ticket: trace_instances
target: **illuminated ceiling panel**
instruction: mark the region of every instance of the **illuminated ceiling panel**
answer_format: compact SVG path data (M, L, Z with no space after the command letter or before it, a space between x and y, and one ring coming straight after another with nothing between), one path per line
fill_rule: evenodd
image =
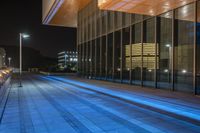
M51 3L50 0L43 0L43 24L52 25L60 26L71 27L77 27L77 15L78 11L87 5L91 0L51 0Z
M120 11L124 12L140 14L145 15L155 16L176 8L187 4L193 2L197 0L98 0L98 4L99 8L105 10Z

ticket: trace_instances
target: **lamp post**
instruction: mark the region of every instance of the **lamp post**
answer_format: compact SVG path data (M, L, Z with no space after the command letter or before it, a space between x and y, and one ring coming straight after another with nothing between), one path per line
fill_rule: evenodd
M10 57L8 57L9 64L9 68L11 66L11 62L12 58Z
M22 73L22 45L23 37L25 39L31 37L29 35L22 33L18 34L20 35L20 50L19 48L20 56L19 55L20 63L20 71L19 69L20 76L20 80L19 87L22 87L22 83L21 79Z

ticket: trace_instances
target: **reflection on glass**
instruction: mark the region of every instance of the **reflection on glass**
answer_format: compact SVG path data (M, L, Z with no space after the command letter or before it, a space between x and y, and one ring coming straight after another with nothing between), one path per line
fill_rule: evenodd
M88 42L87 45L87 53L86 57L87 55L86 61L87 65L86 63L86 68L87 76L90 77L91 76L90 73L91 75L90 71L91 72L90 68L91 60L91 42Z
M122 41L122 63L123 67L122 65L123 70L122 75L123 77L122 78L123 82L128 83L130 82L130 76L129 76L131 64L130 59L130 51L131 53L130 48L131 48L130 45L130 27L126 28L124 28L123 31L122 36L123 34Z
M81 44L78 44L78 72L80 75L82 71L81 68L81 62L82 64L81 57Z
M105 34L106 32L107 18L107 12L103 12L102 15L102 34Z
M141 33L141 23L139 23L132 26L132 38L131 42L132 48L131 54L132 60L132 66L131 70L132 76L132 84L140 85L141 83L141 75L142 59L142 50L141 35L142 31Z
M120 12L115 12L114 16L115 28L116 29L120 28L122 25L122 13Z
M143 49L143 84L146 86L150 86L154 87L155 85L155 77L154 79L155 73L155 53L156 55L155 48L155 18L151 18L153 19L149 19L145 21L144 22L144 26Z
M87 50L86 52L86 47L87 43L84 43L83 50L83 59L84 57L83 64L83 72L85 77L87 73L86 72L86 67L87 59L86 54Z
M175 80L175 90L181 91L194 92L193 87L193 55L194 49L194 4L190 4L183 7L179 8L175 11L175 55Z
M200 94L200 1L198 1L197 10L197 94Z
M107 71L107 78L108 80L112 80L113 64L112 66L113 62L112 64L113 58L113 33L112 33L108 35L108 42L107 46L108 44L107 57L107 62L108 60L107 68L108 66Z
M115 12L111 11L109 12L108 13L108 18L107 16L108 20L108 32L111 32L112 31L114 27L113 22L114 17L114 13Z
M96 59L95 54L95 40L92 40L91 53L91 77L94 77L95 75L95 57Z
M101 68L102 69L101 72L101 78L104 79L106 78L106 36L103 36L102 39L101 50L102 48L101 53L102 51L101 56L102 54L101 63L102 63Z
M121 53L121 30L117 31L114 33L115 37L114 46L115 44L114 48L115 46L114 55L115 55L114 60L115 58L114 65L114 80L119 82L120 80L120 76L121 68L120 64L121 60L121 55L120 57Z
M96 47L96 78L99 78L100 76L100 64L101 66L100 61L100 38L97 38Z
M171 75L171 68L172 64L171 60L172 50L172 12L168 12L164 14L163 14L158 17L158 44L159 42L158 49L158 63L159 63L157 67L157 84L158 88L163 88L170 89L172 88Z

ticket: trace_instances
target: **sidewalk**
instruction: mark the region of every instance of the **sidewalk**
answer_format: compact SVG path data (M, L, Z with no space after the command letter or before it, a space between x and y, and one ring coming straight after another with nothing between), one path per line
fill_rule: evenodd
M157 112L188 122L195 124L199 126L200 126L200 97L191 94L187 94L179 92L175 92L157 89L148 88L146 87L132 86L124 84L115 83L104 81L92 80L75 77L58 77L50 76L50 78L75 85L84 89L87 89L99 93L123 100L138 106L141 107Z

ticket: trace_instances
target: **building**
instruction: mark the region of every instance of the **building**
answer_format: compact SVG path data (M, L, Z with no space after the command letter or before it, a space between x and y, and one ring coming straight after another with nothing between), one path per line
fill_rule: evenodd
M65 51L58 53L58 65L60 69L64 69L69 67L72 68L76 66L78 60L77 53L78 52L72 51Z
M152 0L134 1L130 0L126 1L122 0L85 0L72 2L66 1L54 2L49 14L44 14L43 23L51 25L76 26L78 31L77 35L78 63L78 71L81 76L91 78L111 81L156 88L200 94L200 0ZM68 14L72 13L77 19L75 24L73 19L69 19L65 17L64 13ZM69 7L66 11L64 9L70 5L75 10L71 11Z
M0 68L5 67L7 65L5 64L6 58L6 53L5 49L1 48L0 49Z

